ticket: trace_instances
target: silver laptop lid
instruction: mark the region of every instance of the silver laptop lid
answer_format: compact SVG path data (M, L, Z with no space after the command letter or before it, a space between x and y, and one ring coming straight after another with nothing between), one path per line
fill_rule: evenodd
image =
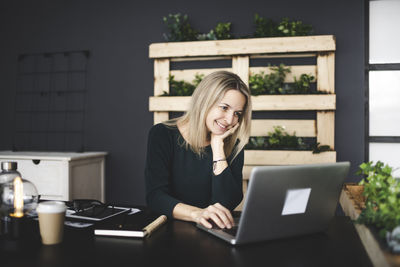
M236 237L235 244L240 244L286 237L317 232L325 230L335 213L343 183L349 171L350 163L346 162L290 166L266 166L253 168Z

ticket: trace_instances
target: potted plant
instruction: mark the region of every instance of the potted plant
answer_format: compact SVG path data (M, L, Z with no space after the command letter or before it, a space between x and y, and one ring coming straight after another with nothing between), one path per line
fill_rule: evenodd
M393 170L390 166L379 161L375 163L371 162L362 163L357 174L361 174L365 177L357 184L346 184L341 199L341 204L346 214L350 216L358 226L356 228L369 254L374 256L373 260L377 262L378 265L385 264L392 262L398 262L400 256L389 253L391 252L400 253L400 182L397 178L393 177ZM350 206L346 204L346 199L352 199Z
M364 188L362 193L365 199L365 207L360 214L356 222L375 227L378 230L381 237L385 237L387 233L392 231L395 227L400 225L400 184L398 180L392 176L392 167L379 161L375 164L369 162L361 164L358 173L367 176L358 183Z

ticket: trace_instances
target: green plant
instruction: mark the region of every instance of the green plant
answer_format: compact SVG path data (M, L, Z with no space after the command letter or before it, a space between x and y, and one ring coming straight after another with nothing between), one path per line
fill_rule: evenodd
M301 36L310 35L313 33L313 29L311 25L303 24L302 21L290 21L289 18L284 18L278 23L274 22L273 20L264 18L255 13L254 20L255 28L254 37L268 37L291 36Z
M291 72L290 67L285 67L284 63L277 66L271 67L271 74L265 74L263 72L256 74L250 75L249 80L249 84L252 95L273 94L310 94L311 83L315 81L315 76L308 74L302 74L298 80L295 76L294 79L294 83L290 84L284 82L286 75Z
M216 40L233 39L234 37L231 32L232 22L218 23L214 29L212 29L207 33L200 33L191 26L188 19L188 15L176 14L169 14L163 17L163 20L169 30L169 34L163 34L166 41L170 42L204 40ZM264 37L289 36L296 36L309 35L313 33L312 26L304 24L300 21L291 21L287 18L283 18L281 22L277 23L270 19L264 18L256 13L254 16L255 31L253 36L257 38Z
M225 23L218 23L214 29L210 30L210 32L206 34L198 34L197 36L197 40L217 40L232 39L234 38L232 34L231 33L231 25L233 25L229 22Z
M195 89L204 77L204 75L202 74L196 74L194 79L192 83L190 83L183 81L177 81L175 80L173 75L169 75L169 86L170 92L168 93L164 91L165 92L161 95L164 96L191 96L193 93Z
M277 24L270 19L267 19L260 16L256 13L254 17L254 21L255 27L254 37L258 38L265 37L271 37L276 36L277 33L276 28Z
M170 14L166 17L163 17L163 20L169 30L169 34L164 34L164 39L165 37L166 41L172 42L187 41L193 41L197 40L197 35L198 35L197 31L192 28L188 21L188 17L189 16L178 13L179 14Z
M208 33L201 33L197 35L197 40L201 41L206 40L217 40L217 38L213 29Z
M284 66L286 65L282 64L281 64L278 66L271 67L272 72L268 75L265 76L265 84L269 94L280 94L284 93L284 86L283 86L286 75L286 74L291 72L290 68Z
M231 25L233 25L229 22L225 23L218 23L214 30L215 32L216 38L219 40L229 39L233 39L234 38L232 34L231 33Z
M246 149L262 149L266 147L267 145L267 138L261 136L257 136L255 137L250 137L249 140L248 144L246 145Z
M268 133L268 141L269 147L273 149L286 148L300 149L305 147L305 145L302 140L301 138L296 137L295 133L292 135L288 134L282 126L274 126L274 131Z
M284 86L284 81L287 73L290 73L290 68L285 66L283 63L278 66L271 67L271 74L265 74L262 72L259 74L250 75L249 80L249 84L252 95L269 94L283 94L289 89Z
M294 77L293 89L293 93L298 94L304 94L309 93L311 83L314 82L315 78L313 75L305 74L301 74L299 79L298 81L296 77Z
M372 225L378 228L380 236L384 237L387 231L391 231L400 224L400 186L399 181L392 176L392 169L390 166L379 161L374 165L372 161L366 163L362 163L357 174L362 174L367 176L361 180L359 184L364 186L363 194L366 199L365 207L356 221L356 222L368 225Z
M311 35L313 32L312 26L304 24L300 21L290 21L289 18L283 18L281 22L279 24L277 28L278 37L279 36L300 36Z
M313 146L312 151L313 154L318 154L322 152L331 151L332 151L332 150L329 145L320 145L320 143L318 142Z
M266 87L264 77L264 72L260 72L262 73L251 75L249 77L249 85L251 92L251 94L256 96L258 95L265 94L266 92Z
M195 74L195 79L193 80L193 84L196 88L205 76L204 74Z
M262 149L269 149L273 150L278 149L290 149L301 150L308 149L307 145L303 142L302 138L296 137L295 132L292 136L286 132L284 127L280 126L274 126L274 132L268 132L268 136L253 136L249 138L249 141L245 148L248 149L255 149L253 150Z

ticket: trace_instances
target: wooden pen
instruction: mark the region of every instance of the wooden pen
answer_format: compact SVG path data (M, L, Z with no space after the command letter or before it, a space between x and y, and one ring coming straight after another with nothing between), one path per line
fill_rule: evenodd
M145 236L150 236L151 233L157 229L167 221L167 217L165 215L161 215L155 220L144 228L143 227L144 235Z

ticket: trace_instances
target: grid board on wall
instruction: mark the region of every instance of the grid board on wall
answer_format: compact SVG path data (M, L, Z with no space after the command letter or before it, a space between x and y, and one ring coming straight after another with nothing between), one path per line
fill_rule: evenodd
M18 55L18 64L15 101L14 134L13 151L84 151L84 124L87 88L87 73L89 57L89 51L73 51L69 52L25 54Z

